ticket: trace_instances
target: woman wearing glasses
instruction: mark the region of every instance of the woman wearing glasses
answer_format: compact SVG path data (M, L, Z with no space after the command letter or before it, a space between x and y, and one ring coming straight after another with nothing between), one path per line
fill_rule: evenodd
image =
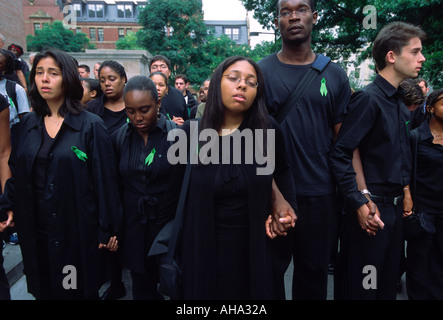
M288 220L294 224L296 217L289 203L294 204L291 197L286 203L282 195L294 194L294 183L285 160L283 138L280 134L277 124L268 116L264 98L264 87L262 74L256 63L248 58L237 56L227 59L218 66L211 80L205 110L199 129L212 133L211 141L199 142L199 163L192 166L188 193L184 213L181 246L184 295L184 299L275 299L275 292L271 253L273 249L272 230L267 238L265 230L265 222L273 209L273 195L287 205ZM264 143L259 146L269 153L273 152L271 145L275 147L275 171L259 175L257 169L261 166L255 158L251 163L244 160L248 155L248 144L243 140L237 148L231 143L229 151L222 148L223 143L235 139L234 135L246 133L249 129L257 139L257 129L264 129L266 138L270 143ZM214 142L217 146L219 153L215 161L205 164L204 156L213 157L207 148ZM191 137L197 120L185 121L183 128ZM273 194L273 178L282 192ZM235 163L234 158L242 160Z

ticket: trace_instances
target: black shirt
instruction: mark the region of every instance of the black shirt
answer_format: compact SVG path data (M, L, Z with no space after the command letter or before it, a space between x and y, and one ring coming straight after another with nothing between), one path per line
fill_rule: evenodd
M181 92L177 89L171 86L169 86L167 95L163 98L161 102L160 113L164 114L168 119L172 120L173 116L182 118L185 120L189 119L188 113L187 111L186 102Z
M378 74L374 81L361 91L356 92L352 97L349 108L349 112L343 123L331 156L331 162L333 171L342 191L352 208L357 208L368 201L358 190L354 170L352 165L353 151L358 147L360 152L364 175L369 191L375 195L388 197L402 195L404 186L409 184L411 169L411 153L409 141L410 112L404 104L401 93L385 79Z
M430 130L428 122L426 120L417 130L419 135L417 154L417 173L416 186L413 191L415 191L414 207L417 212L422 212L434 214L443 214L442 207L443 209L443 185L442 181L443 175L443 146L432 142L434 138Z
M316 76L299 101L292 109L286 118L280 125L286 141L287 156L295 178L297 194L302 195L324 195L334 193L336 186L330 169L329 154L333 144L333 129L334 125L341 123L344 117L351 93L349 82L346 73L336 64L331 62L321 74ZM303 78L307 71L311 68L311 64L305 65L290 65L282 63L275 53L258 62L264 74L265 80L265 90L268 109L272 115L285 105L292 92ZM321 89L323 78L327 89L327 95L321 94Z
M127 118L126 109L116 112L110 110L104 107L105 97L103 94L102 96L87 103L87 110L97 115L102 118L108 131L110 135L124 124L127 122Z

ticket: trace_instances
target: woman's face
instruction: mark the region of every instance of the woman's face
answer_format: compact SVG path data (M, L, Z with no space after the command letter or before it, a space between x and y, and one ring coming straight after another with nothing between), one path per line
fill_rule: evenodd
M158 119L159 102L154 99L149 91L144 91L134 90L126 93L124 99L126 108L126 112L129 119L139 134L143 136L147 134L157 125Z
M46 101L52 101L54 102L63 101L64 97L64 93L62 84L63 80L62 74L61 70L52 57L45 57L40 60L37 65L35 69L35 83L40 94Z
M223 104L225 108L225 114L227 112L236 115L245 113L252 105L257 95L257 75L253 66L247 61L238 61L227 68L223 74L221 81L221 95Z
M155 84L156 86L159 98L159 100L162 100L166 95L168 91L168 86L164 78L160 75L152 75L151 78Z
M443 95L441 95L437 98L441 99L439 100L429 107L429 111L432 113L435 118L441 122L443 122Z
M100 73L100 77L99 79L102 90L107 99L116 100L122 97L125 85L126 79L121 77L120 75L111 68L106 66L101 69Z

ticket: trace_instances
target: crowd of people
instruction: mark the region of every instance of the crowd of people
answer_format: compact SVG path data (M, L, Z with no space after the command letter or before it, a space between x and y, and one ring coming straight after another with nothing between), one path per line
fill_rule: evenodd
M278 15L275 24L282 37L282 50L257 62L242 56L229 57L221 63L193 96L187 75L173 75L170 60L161 54L151 58L149 74L128 77L122 64L113 60L99 61L92 70L63 51L49 49L35 54L30 72L7 50L0 49L0 177L2 192L0 199L0 231L5 232L14 225L21 249L28 290L37 299L119 299L127 294L122 278L123 267L129 269L132 281L132 295L135 300L161 300L166 298L159 290L159 256L147 256L156 237L175 217L184 179L189 179L177 254L182 273L183 299L190 300L286 300L284 277L292 260L292 300L323 300L327 298L328 274L334 273L334 300L395 300L401 275L406 272L406 292L410 300L443 299L442 216L443 89L429 90L427 81L417 76L426 60L422 53L422 42L427 35L419 27L405 22L389 23L380 30L371 48L377 75L368 86L353 93L345 71L327 57L312 50L312 30L318 19L318 12L313 0L279 0L277 6ZM172 142L170 130L174 130L186 133L187 156L198 154L197 162L171 164L168 152L181 136L176 131ZM256 148L272 157L274 168L271 173L256 174L263 164L257 157L251 161L248 152ZM264 132L263 143L252 148L246 138L238 145L225 143L235 140L235 134L247 132ZM75 289L65 287L63 267L74 266L78 275ZM3 268L0 273L0 299L10 299L9 286ZM196 126L201 137L204 132L215 132L211 137L194 145L191 137ZM102 296L97 293L106 281L111 283ZM6 83L15 81L15 94L8 91ZM11 52L23 54L21 47L11 44ZM17 76L24 74L25 83Z

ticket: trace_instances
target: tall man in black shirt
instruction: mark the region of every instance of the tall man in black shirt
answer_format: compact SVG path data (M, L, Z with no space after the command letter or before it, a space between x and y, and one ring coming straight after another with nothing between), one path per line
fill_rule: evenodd
M281 123L281 129L285 137L287 155L296 182L297 204L297 221L292 234L293 252L289 245L280 244L279 249L289 251L289 264L292 254L294 265L292 299L308 299L325 300L327 296L328 268L333 228L333 219L337 216L336 187L329 165L329 154L338 131L351 95L351 91L347 75L337 64L330 62L322 73L316 74L311 83L296 104L287 105L290 111ZM319 57L311 48L311 33L318 16L313 0L279 0L277 6L278 17L275 22L276 26L280 31L282 39L282 50L265 58L258 63L265 75L265 88L267 103L270 113L274 115L283 109L292 93ZM280 255L273 260L280 264L277 274L284 273L286 266Z
M411 155L408 136L410 113L404 104L401 92L398 88L401 80L417 77L424 61L421 42L425 35L421 28L401 22L387 24L379 33L374 42L372 52L378 73L374 81L365 88L352 96L348 115L343 123L331 156L331 166L346 201L346 212L343 223L343 231L340 238L340 250L335 272L335 299L395 299L401 251L402 233L403 196L409 183L411 167ZM353 170L353 151L359 149L362 170ZM363 184L366 188L361 190Z

